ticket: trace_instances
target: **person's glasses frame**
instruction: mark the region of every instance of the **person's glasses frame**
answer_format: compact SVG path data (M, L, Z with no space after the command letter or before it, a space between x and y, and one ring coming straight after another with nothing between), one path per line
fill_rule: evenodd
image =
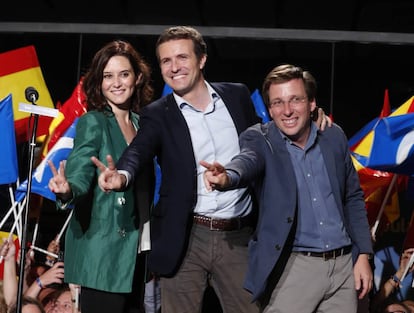
M293 96L288 100L284 100L279 98L274 100L270 103L270 107L275 108L282 108L284 107L286 103L291 107L295 108L307 101L307 97L305 96Z

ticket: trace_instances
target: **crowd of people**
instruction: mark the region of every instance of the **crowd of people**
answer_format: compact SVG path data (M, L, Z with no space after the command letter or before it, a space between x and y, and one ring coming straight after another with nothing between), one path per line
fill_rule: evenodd
M139 312L188 313L201 312L206 288L213 288L223 313L324 312L357 312L360 301L370 298L372 312L410 312L410 303L389 302L402 274L400 270L372 297L373 277L371 258L374 252L359 178L351 160L346 136L340 127L332 122L317 105L317 84L312 74L296 65L285 64L274 67L264 79L262 94L272 120L264 124L256 114L247 85L240 83L207 81L204 74L208 55L205 40L195 27L175 26L164 29L157 41L155 50L164 82L172 88L172 93L154 101L150 67L130 42L119 40L111 41L98 50L83 78L82 87L86 97L87 112L78 119L73 149L66 161L59 164L48 162L53 174L48 186L56 196L56 209L74 211L65 234L64 261L51 257L60 251L59 241L54 240L49 244L46 265L35 261L31 250L27 256L23 295L18 295L16 249L10 240L4 242L0 251L4 264L3 294L1 300L8 309L0 312L15 313L17 296L22 296L22 313L118 313ZM154 207L155 161L160 165L162 175L158 201ZM401 269L405 265L414 248L402 254ZM145 296L152 299L150 305L145 302Z

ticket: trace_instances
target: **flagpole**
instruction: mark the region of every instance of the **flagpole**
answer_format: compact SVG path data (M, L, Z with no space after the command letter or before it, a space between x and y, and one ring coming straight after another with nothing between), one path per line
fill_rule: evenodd
M9 210L3 218L1 222L0 223L0 231L9 217L13 212L15 208L15 207L20 203L16 202L13 204L12 205ZM23 199L23 204L25 204L26 200L26 198Z
M386 204L393 188L397 180L398 176L397 174L393 174L393 177L389 186L388 187L387 191L382 203L375 222L374 225L371 230L371 235L374 241L375 241L376 237L376 232L379 225L380 220L386 206Z
M32 112L32 116L34 116L34 122L31 135L31 139L29 143L29 166L27 180L28 180L26 196L26 204L23 208L22 215L23 218L22 223L22 236L20 248L20 256L19 281L18 286L16 312L22 312L22 306L23 290L25 278L25 271L27 244L27 229L28 219L30 204L30 196L32 184L32 177L33 173L34 159L36 143L36 136L39 118L39 114L33 113ZM30 102L36 107L35 101L36 102L39 96L38 92L32 87L28 87L25 91L26 100Z
M56 239L57 242L59 242L66 228L67 227L70 220L73 214L73 209L72 209L69 214L63 226Z
M13 191L11 187L9 187L9 193L11 201L12 204L16 203L14 196L14 195ZM19 219L18 212L17 214L16 206L13 205L12 207L14 208L13 211L14 216L16 221L20 220ZM21 231L20 227L17 227L17 235L20 239L21 237Z

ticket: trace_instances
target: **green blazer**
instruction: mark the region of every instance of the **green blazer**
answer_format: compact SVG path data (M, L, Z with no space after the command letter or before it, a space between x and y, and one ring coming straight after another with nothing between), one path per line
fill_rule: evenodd
M116 162L127 145L113 113L109 109L104 112L91 111L81 116L77 124L73 150L69 156L65 168L65 174L73 192L73 199L64 205L57 201L58 208L74 206L74 212L65 235L65 282L72 283L99 290L118 293L131 292L138 249L139 227L148 218L149 206L152 199L151 195L146 195L142 197L147 202L140 205L140 209L143 213L140 220L137 207L138 203L135 199L134 188L129 188L125 191L105 193L101 191L97 183L99 171L90 159L93 155L106 164L106 155L110 154ZM138 115L131 114L134 125L138 128ZM145 187L144 192L151 191L152 177ZM155 172L152 166L150 173Z

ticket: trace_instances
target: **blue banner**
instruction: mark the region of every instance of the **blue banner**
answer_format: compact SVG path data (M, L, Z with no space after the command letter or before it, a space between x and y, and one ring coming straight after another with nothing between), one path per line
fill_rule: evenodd
M16 183L18 178L18 166L16 144L14 122L13 108L12 101L12 95L10 94L0 101L0 124L1 148L2 150L0 154L0 184L9 184Z

